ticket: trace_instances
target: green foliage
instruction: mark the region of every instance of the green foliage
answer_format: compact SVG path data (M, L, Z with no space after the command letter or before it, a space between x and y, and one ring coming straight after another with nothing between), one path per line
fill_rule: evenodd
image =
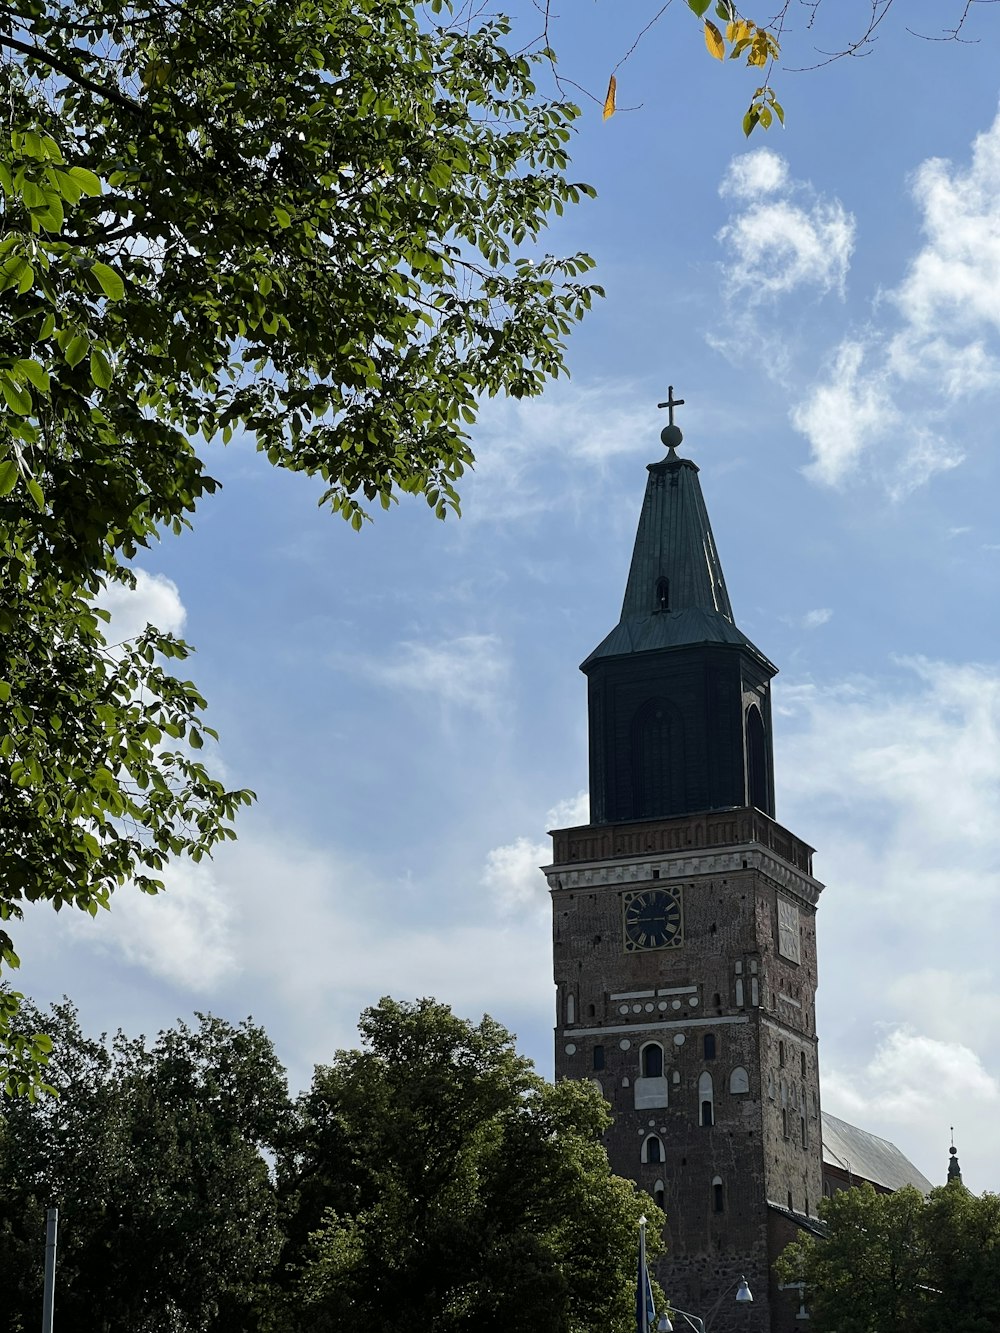
M509 1033L488 1017L475 1027L429 999L407 1006L386 999L361 1017L364 1051L340 1052L331 1065L318 1068L311 1091L301 1101L302 1126L294 1155L282 1171L296 1198L288 1262L299 1273L290 1302L301 1330L388 1333L403 1320L414 1333L532 1329L534 1333L576 1333L599 1329L624 1333L634 1327L635 1259L639 1214L663 1221L653 1202L610 1173L600 1137L609 1123L604 1104L589 1083L570 1081L548 1086L515 1051Z
M25 1005L20 1021L46 1025L57 1039L47 1074L60 1096L5 1101L0 1118L0 1271L4 1276L4 1329L35 1329L41 1304L45 1207L60 1207L58 1319L64 1333L103 1333L127 1328L138 1333L251 1333L268 1303L264 1286L283 1242L278 1205L263 1150L272 1150L284 1133L291 1110L283 1074L265 1033L248 1021L236 1027L206 1016L193 1031L181 1024L149 1045L119 1033L112 1041L85 1038L72 1005L63 1004L44 1017Z
M439 518L458 507L458 482L473 458L467 433L482 394L532 395L563 368L563 340L599 289L579 282L591 259L528 256L548 218L592 191L567 179L567 145L577 108L536 97L530 56L505 49L506 20L454 21L448 3L433 6L443 25L428 28L412 4L383 0L0 0L0 76L6 124L0 136L0 732L0 922L17 918L24 899L96 912L126 880L154 893L170 856L209 854L252 793L226 790L192 754L207 733L199 691L163 666L188 656L184 643L151 627L134 642L109 647L94 602L108 582L128 582L130 561L164 531L179 532L216 484L206 473L195 442L245 432L274 464L321 478L323 503L360 528L370 502L387 509L400 493L422 494ZM13 1053L12 1088L31 1082L31 1049ZM16 965L10 936L0 931L4 963Z
M1000 1326L1000 1196L989 1194L977 1197L955 1182L932 1191L927 1199L910 1186L892 1194L878 1194L870 1185L843 1191L820 1203L821 1216L830 1230L827 1240L804 1238L787 1247L777 1264L778 1277L787 1282L804 1281L814 1333L935 1333L942 1328L961 1329L963 1333L986 1333Z

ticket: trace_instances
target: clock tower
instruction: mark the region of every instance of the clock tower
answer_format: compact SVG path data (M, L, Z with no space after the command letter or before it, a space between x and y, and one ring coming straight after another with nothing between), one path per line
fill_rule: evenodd
M612 1169L646 1190L667 1213L666 1252L657 1274L672 1303L705 1319L713 1333L780 1333L798 1327L799 1293L779 1290L770 1263L799 1226L810 1227L822 1188L822 1155L815 1014L816 966L815 910L822 885L812 876L812 849L775 820L770 686L777 669L736 625L695 464L677 453L681 440L670 389L665 458L650 465L620 620L581 666L588 679L591 823L554 832L553 864L546 869L553 905L554 974L557 990L555 1076L593 1079L611 1106L614 1122L606 1141ZM741 1275L753 1291L753 1305L734 1302Z

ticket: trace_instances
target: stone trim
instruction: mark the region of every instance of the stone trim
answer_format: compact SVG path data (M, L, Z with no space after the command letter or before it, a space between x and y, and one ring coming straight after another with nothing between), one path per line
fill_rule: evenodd
M633 1034L696 1027L715 1027L724 1025L745 1024L750 1021L748 1015L736 1015L650 1022L640 1022L587 1028L565 1027L561 1035L565 1038L610 1034Z
M582 889L615 885L683 880L706 875L732 874L751 869L759 871L805 906L815 907L824 886L818 881L761 848L759 844L750 843L720 851L670 854L639 860L627 858L614 862L604 860L541 867L551 890Z

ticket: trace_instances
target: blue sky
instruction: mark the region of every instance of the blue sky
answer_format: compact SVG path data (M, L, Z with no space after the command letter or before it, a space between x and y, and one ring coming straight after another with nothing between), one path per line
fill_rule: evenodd
M260 800L212 866L176 867L159 901L124 890L101 920L35 911L18 934L22 988L42 1003L68 992L89 1027L151 1032L197 1010L258 1019L272 1035L296 1089L338 1047L353 1044L358 1011L381 996L435 995L471 1017L488 1011L517 1032L521 1049L551 1073L552 991L545 878L546 828L586 819L586 685L576 666L617 621L648 463L660 457L658 401L675 385L687 455L697 460L738 623L782 670L775 684L778 819L814 846L821 881L819 1032L824 1108L895 1140L930 1178L943 1180L952 1123L967 1183L982 1190L1000 1182L1000 988L995 961L1000 895L1000 536L996 432L1000 382L1000 10L974 5L964 45L924 41L904 29L938 33L959 0L898 1L871 56L775 79L789 127L743 140L739 120L755 84L754 72L708 59L694 17L676 0L618 73L618 114L605 124L590 100L573 146L574 174L600 191L546 235L544 249L593 252L608 297L570 340L571 374L533 404L487 403L474 437L480 464L464 489L464 518L439 524L420 502L405 502L358 534L316 507L321 485L273 471L244 444L207 451L224 491L201 510L193 533L167 541L143 561L138 594L115 608L121 630L150 617L198 646L191 667L223 739L213 760L231 783L255 787ZM659 4L564 4L553 31L564 74L602 98L611 68ZM814 31L788 34L788 63L805 66L861 28L866 0L823 0ZM529 0L517 2L525 35L539 23Z

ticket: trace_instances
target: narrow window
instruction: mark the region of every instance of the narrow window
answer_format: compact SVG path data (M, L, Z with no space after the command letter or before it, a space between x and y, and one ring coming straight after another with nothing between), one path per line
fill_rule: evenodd
M662 1047L656 1043L649 1043L642 1049L641 1058L641 1072L643 1078L659 1078L663 1076L663 1054Z
M588 1007L588 1017L595 1017L596 1013L595 1005L591 1003Z
M735 985L736 1003L736 1007L740 1008L744 1008L744 985L742 977L737 977Z
M788 1208L790 1211L794 1211L793 1197L791 1191L788 1191L787 1200L788 1198Z
M785 1045L783 1041L779 1041L779 1067L784 1067L786 1062L785 1057Z
M801 1139L801 1144L804 1149L808 1146L807 1135L807 1123L804 1114L800 1117Z
M706 1071L701 1074L699 1081L700 1123L702 1127L712 1127L714 1123L714 1103L713 1083L711 1075Z
M713 1180L712 1184L713 1198L713 1211L721 1214L724 1210L723 1183L721 1177L717 1176Z
M784 1139L788 1139L788 1116L786 1108L782 1108L781 1116L782 1118L782 1134Z
M714 1034L706 1034L703 1039L703 1052L705 1061L716 1058L716 1038Z
M573 993L569 993L566 998L566 1021L568 1025L575 1024L575 997Z
M605 1048L601 1045L596 1045L593 1050L593 1069L596 1071L601 1071L605 1069Z
M654 1202L661 1210L665 1210L665 1189L663 1180L656 1180L653 1191L653 1198Z
M721 1007L721 993L714 993L713 1000L714 1007L719 1008Z
M657 581L655 590L656 610L664 612L669 610L669 580L664 577L660 577Z
M764 727L760 712L756 705L751 705L747 713L746 727L747 747L747 774L748 804L768 814L770 805L768 791L766 745Z
M659 1163L664 1160L663 1147L660 1139L655 1135L649 1135L644 1142L641 1154L641 1160L645 1163Z
M800 1059L801 1075L803 1079L806 1077L806 1056L804 1051L800 1053Z
M731 1070L729 1088L731 1094L743 1094L749 1092L749 1080L747 1071L744 1067L738 1066Z
M590 1081L597 1090L603 1098L604 1092L603 1085L600 1080L595 1078Z

